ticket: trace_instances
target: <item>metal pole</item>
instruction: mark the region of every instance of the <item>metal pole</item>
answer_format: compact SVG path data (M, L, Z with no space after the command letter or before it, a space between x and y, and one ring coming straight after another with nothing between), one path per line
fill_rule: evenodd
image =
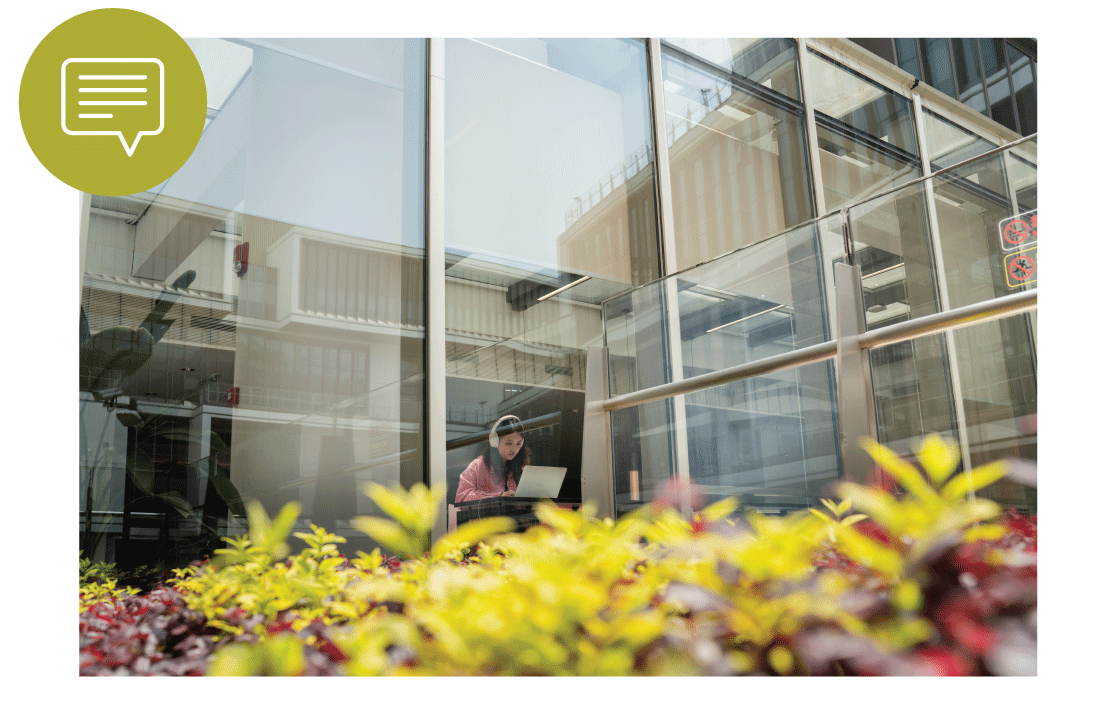
M444 203L445 159L445 39L428 39L427 43L428 71L427 85L426 212L426 364L426 419L424 453L430 487L447 486L445 441L447 437L446 352L445 240ZM438 514L432 530L433 540L447 533L447 492L445 498L437 502Z
M613 467L610 442L610 415L601 405L606 401L609 390L607 371L607 348L590 345L587 350L587 369L581 467L581 497L583 502L595 501L599 517L616 518Z
M865 330L865 316L863 305L860 267L841 263L835 263L837 347L836 371L840 440L844 479L864 483L872 467L872 461L859 444L864 437L877 438L871 375L868 350L859 347L857 339Z
M662 246L662 264L665 276L679 270L671 196L671 178L667 144L663 81L663 63L659 38L651 38L648 43L649 53L650 85L655 145L654 156L658 190L657 194L660 242ZM690 480L687 431L686 422L686 408L683 395L672 400L674 474L680 484L680 509L682 514L690 517L692 513L689 484ZM673 383L684 379L677 284L675 279L667 279L664 285L667 326L667 358L669 365L669 378Z

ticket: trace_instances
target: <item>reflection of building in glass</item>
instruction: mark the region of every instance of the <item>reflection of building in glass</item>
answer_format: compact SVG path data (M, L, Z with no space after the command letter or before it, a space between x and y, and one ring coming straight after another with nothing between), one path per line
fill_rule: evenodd
M735 494L749 505L777 511L811 505L843 475L834 361L819 362L614 412L609 421L610 461L592 461L583 451L589 347L606 346L609 393L616 396L821 344L835 338L833 266L851 254L862 272L864 321L872 329L1009 294L997 224L1037 207L1035 141L978 157L1015 140L1034 96L1034 44L991 41L974 74L957 66L970 41L919 40L913 72L898 39L890 62L846 40L663 39L194 41L210 90L209 120L196 153L165 185L134 197L87 196L84 206L82 429L82 534L86 553L108 560L186 562L243 528L238 498L260 500L272 516L288 501L301 505L298 531L315 522L348 537L351 551L376 545L347 526L351 516L377 512L362 487L443 483L451 500L460 473L485 445L487 429L503 414L522 418L534 463L568 468L562 497L581 500L581 483L607 482L619 513L642 502L673 477L691 476L713 499ZM876 431L897 450L934 430L961 440L967 466L1003 456L1034 456L1035 314L1028 314L873 349L869 356ZM993 492L1006 505L1035 508L1034 492L1017 484L999 484ZM949 47L954 91L944 91L937 49ZM918 178L961 163L957 169L924 182Z

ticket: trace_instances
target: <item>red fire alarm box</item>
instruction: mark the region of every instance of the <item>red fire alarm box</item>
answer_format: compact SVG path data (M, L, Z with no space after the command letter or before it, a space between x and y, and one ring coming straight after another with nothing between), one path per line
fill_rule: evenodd
M227 393L227 404L231 406L236 406L239 404L240 396L240 388L237 386L232 386Z
M249 242L245 242L234 247L233 256L233 263L234 271L237 277L241 277L245 275L248 269Z

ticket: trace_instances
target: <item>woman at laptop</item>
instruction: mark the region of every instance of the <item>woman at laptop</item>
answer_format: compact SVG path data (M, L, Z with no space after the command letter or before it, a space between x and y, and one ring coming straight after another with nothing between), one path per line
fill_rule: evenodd
M510 415L499 419L491 429L488 440L484 445L482 453L473 460L461 475L455 499L456 503L499 496L512 496L516 490L523 468L530 463L530 450L525 443L524 429L518 417ZM495 431L506 422L501 433Z

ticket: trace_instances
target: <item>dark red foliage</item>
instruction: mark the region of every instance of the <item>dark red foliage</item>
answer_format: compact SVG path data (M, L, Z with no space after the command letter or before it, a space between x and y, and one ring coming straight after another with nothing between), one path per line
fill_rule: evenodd
M213 638L200 634L207 624L203 615L187 608L180 593L172 589L160 586L145 595L126 597L115 603L101 602L79 616L80 649L79 670L82 676L117 675L192 676L203 674L210 656L217 645Z
M974 673L974 665L968 657L952 649L936 646L929 646L921 649L912 655L912 661L924 674L934 676L968 676Z
M888 530L874 521L869 519L864 519L853 525L856 531L869 537L886 546L895 547L895 543Z

